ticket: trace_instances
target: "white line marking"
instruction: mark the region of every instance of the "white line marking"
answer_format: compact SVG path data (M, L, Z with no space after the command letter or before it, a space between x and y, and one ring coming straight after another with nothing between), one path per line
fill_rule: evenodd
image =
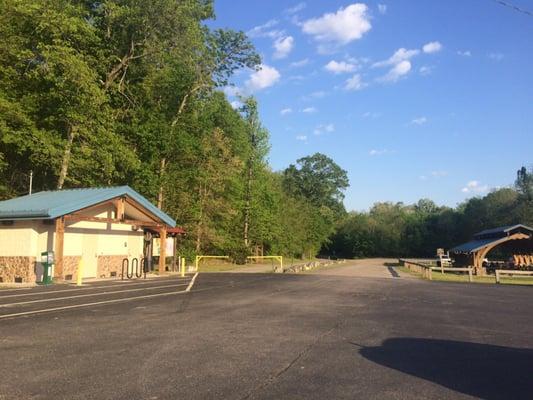
M20 297L27 296L36 296L44 294L49 294L69 292L84 290L99 289L104 288L114 288L124 286L136 286L156 283L160 282L164 283L168 280L164 279L160 279L156 280L148 281L136 283L125 283L110 285L104 285L92 286L88 285L81 288L68 289L47 291L39 291L30 293L16 294L2 296L0 291L0 300L6 298ZM178 278L181 280L186 280L186 278Z
M111 291L95 293L84 294L71 296L58 297L54 298L41 299L19 302L12 303L0 304L0 308L9 307L20 305L37 303L44 302L48 302L79 298L86 297L90 297L111 294L124 293L137 291L152 290L174 287L184 286L187 284L182 284L178 285L172 284L174 285L153 286L155 287L144 288L130 289L115 291Z
M194 284L197 277L199 273L197 272L196 272L186 289L186 292L189 292Z
M178 292L172 292L157 294L148 295L119 299L108 300L97 302L66 306L53 308L30 311L3 315L0 315L0 319L23 316L26 315L37 314L55 311L86 307L113 303L124 302L140 299L160 297L181 294L185 294L185 291L180 291Z

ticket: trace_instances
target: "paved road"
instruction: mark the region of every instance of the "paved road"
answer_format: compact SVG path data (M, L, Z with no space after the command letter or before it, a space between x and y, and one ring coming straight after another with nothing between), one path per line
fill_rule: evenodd
M411 276L405 276L397 271L391 265L398 263L398 259L377 258L374 259L348 260L342 264L329 266L312 272L316 274L337 276L367 278L398 278L401 276L408 279Z
M328 275L224 274L199 274L191 292L76 308L0 320L0 399L369 399L530 399L533 392L533 300L531 287L456 284L403 279L366 278ZM35 303L30 307L78 304L80 297L69 300ZM100 300L139 296L138 291L95 296ZM7 295L28 293L23 291L0 292L0 303L5 305L18 299ZM172 278L156 280L145 287L184 283ZM59 295L40 293L26 297L33 300ZM153 289L158 293L182 291L178 288ZM93 287L87 294L110 289Z

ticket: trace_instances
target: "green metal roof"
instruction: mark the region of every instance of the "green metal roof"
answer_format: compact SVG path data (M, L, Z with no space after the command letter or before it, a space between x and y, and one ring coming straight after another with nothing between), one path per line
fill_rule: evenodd
M122 186L118 187L73 189L53 191L44 191L0 202L0 220L41 219L54 219L91 206L119 197L125 196L130 198L141 205L156 217L166 224L172 227L176 225L175 221L165 213L156 207L144 197L132 189L128 186Z

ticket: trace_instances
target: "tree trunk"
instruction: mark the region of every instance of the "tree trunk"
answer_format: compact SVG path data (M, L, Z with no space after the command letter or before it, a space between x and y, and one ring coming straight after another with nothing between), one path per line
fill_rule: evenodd
M202 233L203 211L203 205L202 188L200 184L199 186L199 207L200 205L199 215L196 232L196 244L195 248L196 254L199 254L201 249L201 237Z
M166 159L167 158L163 157L160 162L160 169L159 173L160 183L158 195L158 198L157 207L162 210L164 198L164 189L163 180L165 172L166 164Z
M57 189L60 190L63 188L64 183L67 176L73 142L76 135L77 128L70 125L69 124L67 132L67 142L65 146L61 163L61 168L59 176L57 185Z
M252 167L252 163L250 160L248 167L247 175L246 196L245 200L244 221L243 233L244 245L248 248L249 246L249 228L250 220L251 198L252 178L253 174Z
M251 146L251 153L248 162L248 166L246 188L244 218L243 237L244 243L247 249L249 246L249 230L251 215L252 188L253 172L253 168L255 159L254 155L256 150L256 133L255 131L256 127L253 121L251 127L251 136L250 140Z

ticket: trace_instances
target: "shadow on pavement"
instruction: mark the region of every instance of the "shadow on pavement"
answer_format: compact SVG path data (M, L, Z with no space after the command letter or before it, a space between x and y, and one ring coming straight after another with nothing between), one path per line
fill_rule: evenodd
M384 341L382 346L362 348L359 353L367 359L384 366L430 381L461 393L488 400L505 399L533 399L533 349L504 347L491 345L445 340L410 338L394 338Z

